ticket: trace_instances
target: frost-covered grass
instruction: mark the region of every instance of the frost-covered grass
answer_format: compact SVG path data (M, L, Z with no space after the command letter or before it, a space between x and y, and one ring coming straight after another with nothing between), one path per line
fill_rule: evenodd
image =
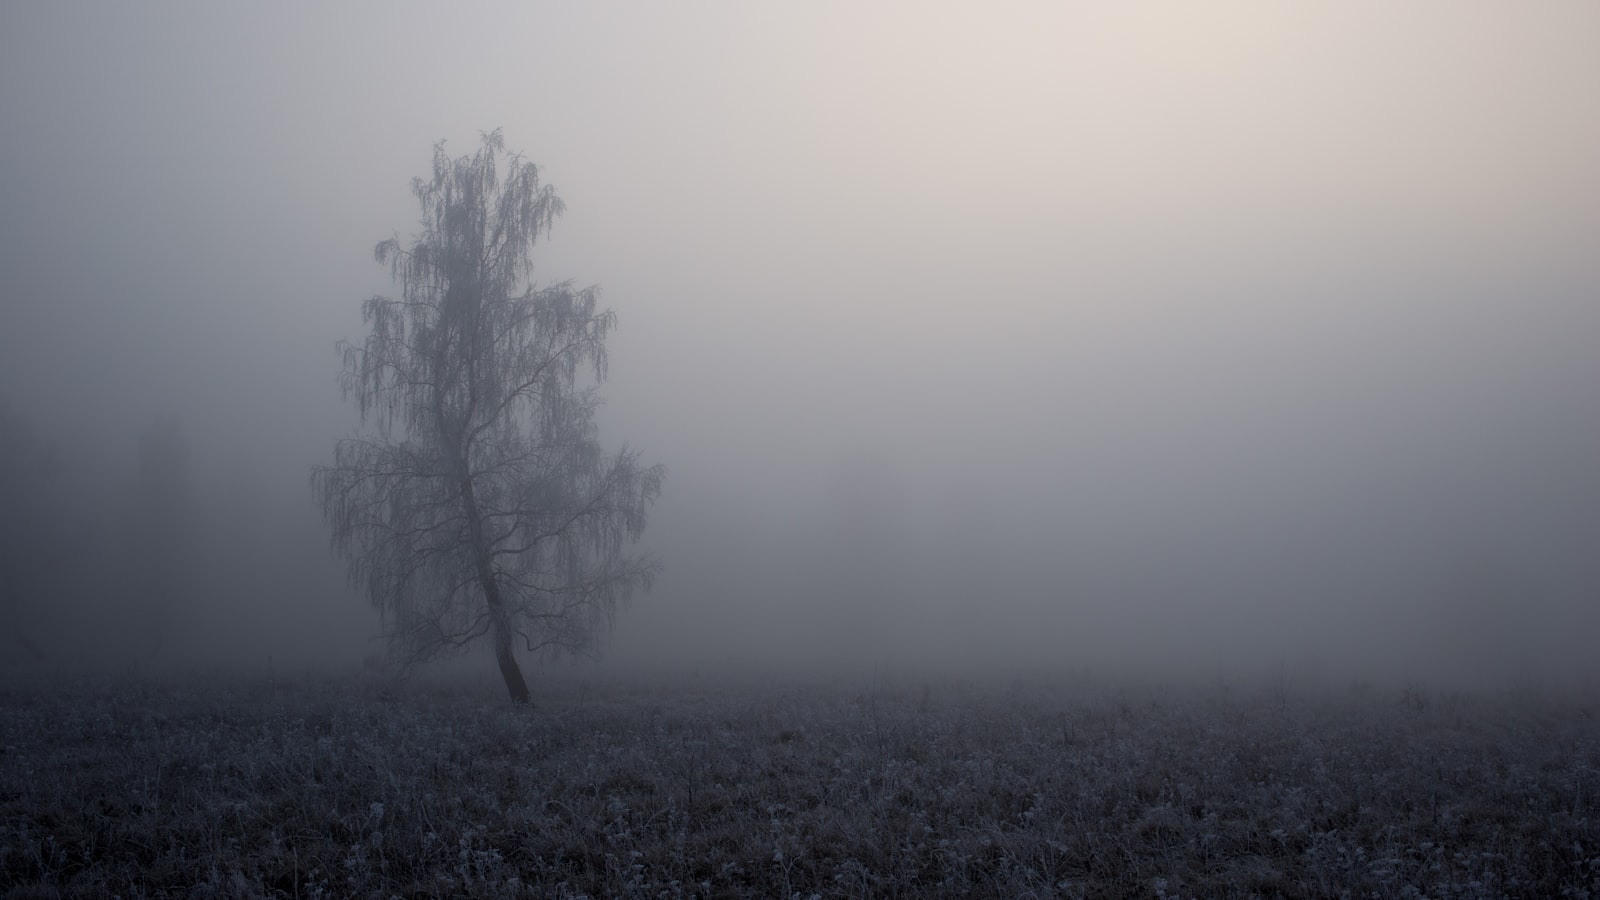
M1600 726L1582 700L1367 694L1318 698L1092 686L878 686L548 684L532 710L512 707L490 690L415 686L387 694L370 685L105 680L0 687L0 893L16 896L825 896L1428 896L1600 897Z

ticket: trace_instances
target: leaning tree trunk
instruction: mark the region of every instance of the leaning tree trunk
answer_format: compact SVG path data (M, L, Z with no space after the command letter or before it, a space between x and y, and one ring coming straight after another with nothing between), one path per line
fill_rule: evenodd
M515 656L512 625L492 569L490 551L484 539L482 525L471 479L462 482L462 495L477 575L490 616L496 660L511 699L514 703L527 704L531 697L526 681Z
M512 701L519 704L527 704L530 699L529 689L515 656L511 629L503 608L496 609L499 604L497 585L494 589L495 598L491 606L496 660Z

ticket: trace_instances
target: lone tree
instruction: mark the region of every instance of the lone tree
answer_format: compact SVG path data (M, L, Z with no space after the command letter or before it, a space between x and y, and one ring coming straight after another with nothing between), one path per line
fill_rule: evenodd
M507 151L497 129L474 155L453 158L435 144L431 179L412 182L422 212L421 233L408 249L395 238L377 244L375 258L390 267L401 296L370 298L362 308L370 332L361 346L340 342L345 396L357 398L363 430L336 445L333 465L315 467L311 483L351 575L381 612L392 651L408 664L441 655L488 635L511 699L527 703L529 692L517 659L517 650L588 650L637 587L648 588L658 566L648 557L630 552L660 491L664 469L641 464L629 448L608 457L599 445L594 417L606 368L605 339L616 321L613 311L596 311L597 288L533 283L532 248L564 208L535 165Z

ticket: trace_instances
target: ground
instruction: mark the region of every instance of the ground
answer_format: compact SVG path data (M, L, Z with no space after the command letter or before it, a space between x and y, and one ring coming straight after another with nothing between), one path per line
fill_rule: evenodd
M1600 727L1585 696L1345 690L1318 693L1097 683L1093 680L741 682L570 679L543 683L532 709L510 705L488 685L384 685L366 681L144 677L17 681L0 689L0 894L21 897L90 896L856 897L957 895L1023 897L1600 897Z

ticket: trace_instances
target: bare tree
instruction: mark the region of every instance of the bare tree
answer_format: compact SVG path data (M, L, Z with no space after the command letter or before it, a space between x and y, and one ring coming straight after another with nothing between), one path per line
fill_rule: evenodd
M526 703L528 691L516 650L588 650L637 586L648 587L658 568L649 557L631 553L664 478L661 466L641 467L636 452L603 453L593 419L606 369L605 340L616 319L612 311L596 311L597 289L533 282L532 248L564 208L535 165L507 152L498 129L474 155L452 158L436 144L431 179L412 182L422 210L421 233L408 249L395 238L377 244L375 255L399 284L399 298L371 297L362 308L370 332L361 346L341 342L345 395L357 398L364 432L336 444L334 464L314 469L312 484L352 577L382 614L392 650L406 663L426 659L488 636L511 699Z

